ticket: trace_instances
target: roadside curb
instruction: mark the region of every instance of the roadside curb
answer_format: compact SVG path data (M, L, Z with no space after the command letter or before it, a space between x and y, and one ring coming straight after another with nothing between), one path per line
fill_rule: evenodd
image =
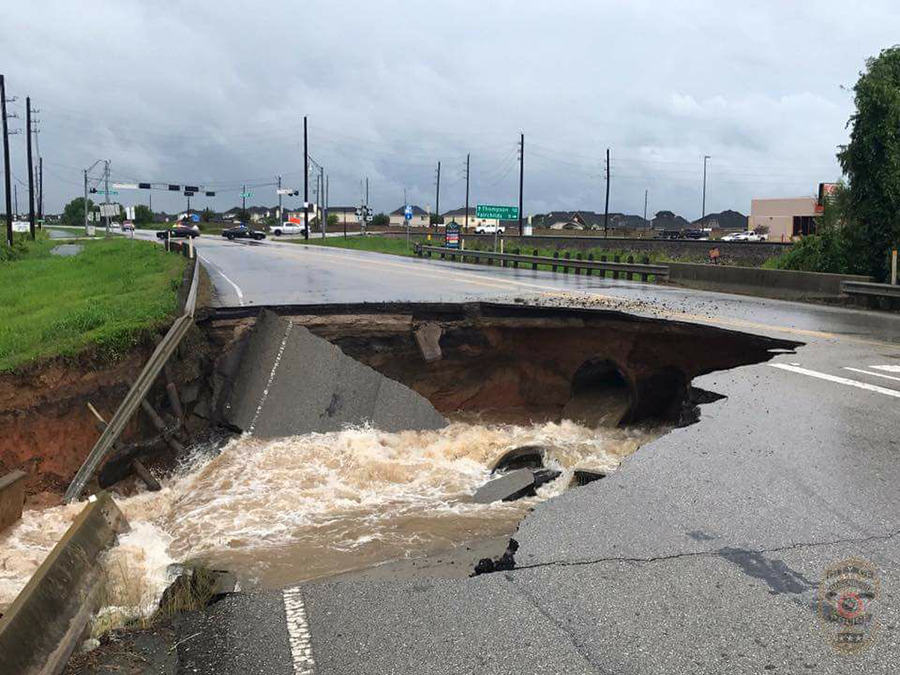
M95 607L101 575L98 562L102 552L114 544L118 534L129 529L124 517L108 493L101 493L84 508L0 620L0 661L5 672L27 675L55 675L60 672L80 639Z

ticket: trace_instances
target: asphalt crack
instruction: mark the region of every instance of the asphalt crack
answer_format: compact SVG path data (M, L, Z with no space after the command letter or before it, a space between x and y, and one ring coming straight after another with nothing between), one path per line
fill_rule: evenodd
M566 567L587 566L612 562L635 563L654 563L689 558L710 557L714 556L722 557L735 549L721 548L716 550L678 553L663 556L643 557L612 556L588 560L572 561L560 560L528 565L518 564L511 572L548 567ZM873 535L869 537L839 539L820 542L805 542L777 547L762 549L746 549L746 553L760 555L764 554L825 547L842 544L859 544L876 541L888 541L900 534L900 529L885 535Z

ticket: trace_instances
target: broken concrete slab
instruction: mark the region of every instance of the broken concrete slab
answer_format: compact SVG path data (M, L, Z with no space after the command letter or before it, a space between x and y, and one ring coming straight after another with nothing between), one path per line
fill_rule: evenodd
M422 325L414 333L416 341L425 361L430 362L436 361L442 359L442 353L439 341L443 331L439 323L428 322Z
M595 481L600 480L606 477L605 473L598 471L580 469L576 469L573 474L572 482L572 486L583 486Z
M519 469L490 481L478 489L473 496L474 502L485 504L500 501L511 501L534 493L535 478L533 472L528 469Z
M534 490L536 490L542 486L557 479L562 475L561 471L549 469L543 469L533 472L534 482Z
M492 473L515 470L524 468L539 469L543 467L543 460L546 449L540 445L527 445L514 448L506 452L499 458L492 469Z
M368 424L384 431L416 430L441 428L448 423L424 397L346 355L335 345L310 333L307 329L268 311L263 311L256 322L223 409L223 417L228 424L261 437L273 437L340 430L350 425Z

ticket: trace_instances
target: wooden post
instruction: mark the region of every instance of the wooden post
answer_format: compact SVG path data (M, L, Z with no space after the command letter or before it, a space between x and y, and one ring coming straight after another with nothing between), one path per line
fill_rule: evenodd
M601 262L607 262L607 256L605 255L601 255L601 259L600 257ZM602 270L601 275L604 278L608 277L607 276L607 270Z
M588 261L594 261L594 256L591 252L588 255ZM589 268L585 271L587 276L591 276L592 274L592 270L593 269Z
M619 278L619 274L618 270L614 270L613 273L613 279L617 279ZM617 255L615 255L613 259L614 264L615 263L619 263L621 258Z
M641 280L646 283L649 279L649 275L645 272L641 274ZM644 255L641 261L643 265L644 264L649 264L650 261L648 256Z
M580 268L576 267L573 272L578 276L581 272ZM582 253L578 252L576 255L577 260L582 260Z
M627 261L630 265L634 263L634 257L631 255L629 255ZM628 271L627 275L627 279L629 280L633 280L633 273Z
M532 268L533 270L537 270L539 265L535 262L536 263L532 263ZM533 252L533 256L537 257L538 255L538 250L534 248Z
M558 259L559 258L559 254L558 249L556 252L555 250L553 255L554 259ZM556 273L557 269L557 265L553 263L552 268L552 272Z
M568 265L563 265L563 270L564 274L568 274L569 273L569 269ZM565 259L568 261L571 257L570 252L566 251L565 255Z

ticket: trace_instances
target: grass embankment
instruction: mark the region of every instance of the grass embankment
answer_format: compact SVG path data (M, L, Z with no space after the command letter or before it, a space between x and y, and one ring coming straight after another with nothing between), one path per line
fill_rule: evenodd
M187 260L151 243L117 238L82 242L83 250L74 256L51 255L50 250L65 241L51 240L42 234L37 241L18 240L11 254L5 246L0 257L0 373L43 358L74 355L92 347L101 358L112 360L121 357L167 322L176 309L176 296Z
M341 237L333 237L323 238L319 236L311 235L309 240L301 239L285 240L295 244L312 245L382 253L409 256L414 255L414 246L417 240L411 237L409 247L405 237L369 236L350 235L345 239ZM432 245L441 245L436 242L431 242Z

